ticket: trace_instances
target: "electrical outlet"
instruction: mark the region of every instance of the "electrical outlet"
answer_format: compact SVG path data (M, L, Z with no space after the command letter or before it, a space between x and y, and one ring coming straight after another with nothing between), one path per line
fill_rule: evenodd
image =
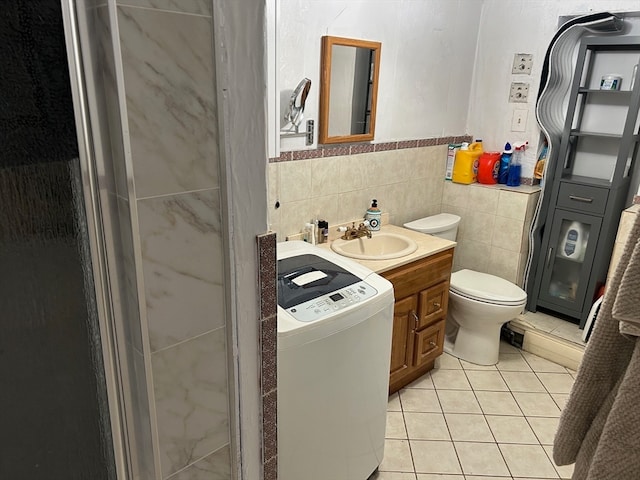
M511 103L527 103L528 99L529 83L512 82L510 90L509 101Z
M511 131L516 132L525 132L526 128L526 124L528 112L528 109L514 109L511 127Z
M531 74L532 67L533 61L533 54L514 53L514 59L512 69L512 74Z

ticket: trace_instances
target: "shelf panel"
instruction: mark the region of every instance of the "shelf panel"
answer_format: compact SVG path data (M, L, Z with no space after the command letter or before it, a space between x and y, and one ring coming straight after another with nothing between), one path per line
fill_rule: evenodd
M577 175L563 175L561 179L562 182L573 183L584 185L602 187L608 188L611 187L611 182L608 180L597 178L585 176Z
M608 90L592 89L585 87L579 87L578 92L580 94L593 94L595 93L609 95L629 95L631 92L631 90Z
M615 134L596 132L586 132L573 129L570 133L571 136L594 137L598 137L616 139L621 139L623 135L619 134Z

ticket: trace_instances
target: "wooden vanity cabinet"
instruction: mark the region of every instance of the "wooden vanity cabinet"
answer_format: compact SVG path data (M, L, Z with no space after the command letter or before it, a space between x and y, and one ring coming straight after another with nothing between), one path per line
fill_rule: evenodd
M433 368L435 359L443 352L445 325L448 303L448 294L453 255L453 248L380 274L393 283L395 296L389 392L393 393Z

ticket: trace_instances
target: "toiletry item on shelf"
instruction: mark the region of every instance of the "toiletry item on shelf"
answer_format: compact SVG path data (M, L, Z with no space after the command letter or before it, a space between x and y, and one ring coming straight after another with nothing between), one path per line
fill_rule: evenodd
M508 141L505 145L500 161L500 164L498 178L498 183L503 184L507 184L509 166L511 161L511 157L513 153L513 150L510 143Z
M587 240L583 226L584 225L577 221L572 221L565 234L561 239L561 242L559 246L559 254L561 257L580 262L584 261L584 252Z
M377 200L373 198L371 206L367 210L365 216L365 220L369 221L369 229L372 231L376 231L380 230L381 216L381 212L378 207Z
M451 180L452 178L455 159L456 152L460 150L462 143L453 143L448 145L447 157L446 161L445 178L447 180Z
M314 245L316 244L315 226L314 222L305 223L303 240Z
M479 143L475 143L469 144L465 142L456 154L452 177L452 181L456 183L469 184L477 182L478 160L482 152L482 145Z
M619 74L608 74L601 77L600 90L620 90L622 78Z
M507 178L507 186L519 186L521 181L522 162L524 154L526 143L516 146L513 154L511 158L511 164L510 162Z
M478 170L477 179L480 184L496 184L497 182L499 170L501 153L499 152L485 152L480 155L478 162Z
M318 220L317 225L317 244L322 244L328 241L329 232L329 228L328 221L324 220Z

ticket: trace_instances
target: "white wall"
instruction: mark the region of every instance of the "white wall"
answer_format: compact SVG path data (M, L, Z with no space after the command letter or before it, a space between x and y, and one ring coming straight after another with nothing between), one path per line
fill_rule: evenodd
M482 2L473 0L436 0L426 1L404 0L279 0L277 36L278 85L270 90L270 94L287 103L290 93L302 78L307 77L313 82L305 110L305 119L318 120L321 37L325 35L341 36L382 42L382 46L375 142L459 135L466 133L466 124L480 14ZM282 151L305 148L304 138L285 138L281 144Z
M640 3L636 0L605 0L593 1L565 0L561 2L554 0L484 0L477 43L477 50L467 127L467 131L483 138L485 150L500 150L506 142L530 141L522 172L523 177L532 177L536 159L540 132L535 117L535 103L539 87L543 60L548 46L558 27L559 16L600 12L605 11L616 12L640 10ZM533 53L533 67L531 75L510 75L514 53ZM530 83L528 104L508 103L509 89L511 81ZM528 108L526 132L510 132L514 108Z

